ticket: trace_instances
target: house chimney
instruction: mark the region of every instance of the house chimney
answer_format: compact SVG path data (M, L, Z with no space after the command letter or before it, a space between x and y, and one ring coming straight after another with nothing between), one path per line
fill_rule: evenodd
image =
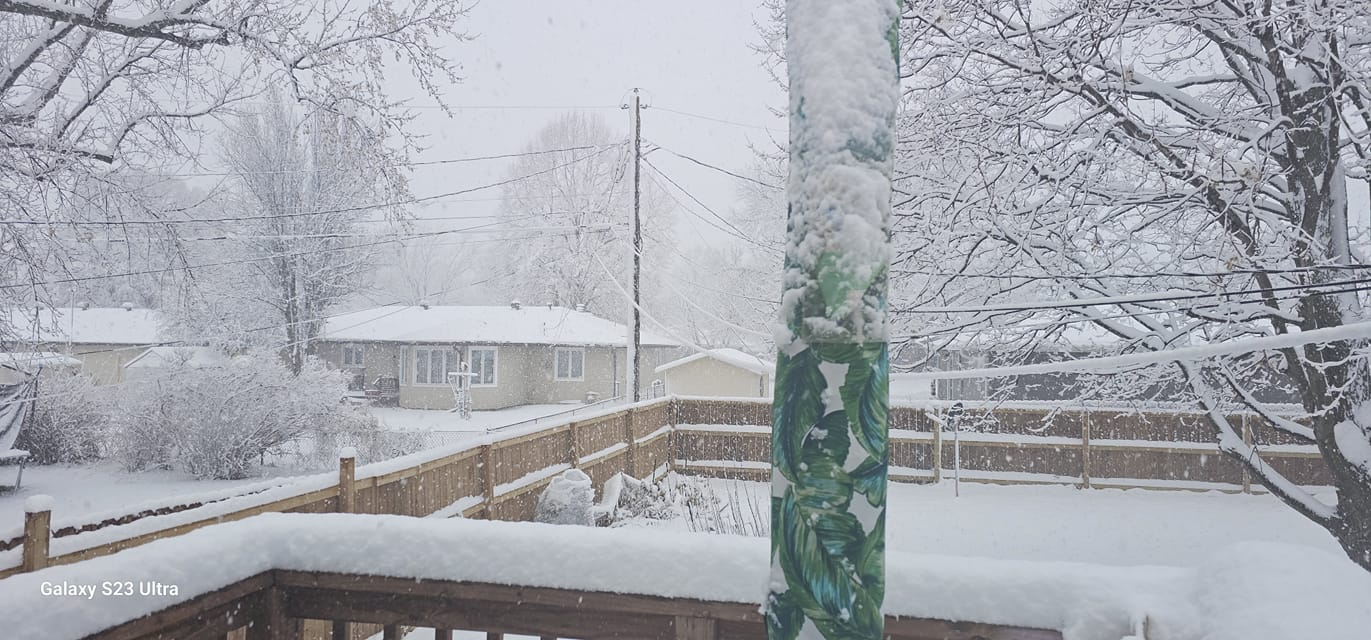
M87 300L84 300L78 303L78 307L82 310L88 310L91 306L91 302Z
M512 309L517 310L521 309L521 305L520 301L516 300L512 300L509 304Z
M132 311L136 306L131 302L125 302L120 306L126 311Z
M419 305L422 309L427 310L429 309L431 305L429 300L425 299L419 301Z

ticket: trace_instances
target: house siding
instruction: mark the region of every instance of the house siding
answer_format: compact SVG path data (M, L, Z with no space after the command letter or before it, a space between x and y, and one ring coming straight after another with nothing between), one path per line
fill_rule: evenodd
M585 346L584 379L579 381L555 380L555 348L579 348L575 345L492 345L480 342L404 344L324 341L316 344L315 354L334 368L342 368L342 347L345 343L364 346L364 369L367 385L371 386L379 375L400 376L399 403L404 408L447 410L453 408L455 401L451 388L445 384L416 384L413 379L412 354L404 360L409 370L400 375L401 350L431 347L457 349L467 360L470 348L493 347L497 350L496 367L496 385L492 387L473 386L471 393L473 408L477 410L491 410L520 405L585 401L589 392L595 392L600 400L613 397L615 372L622 380L625 374L626 348ZM651 372L655 367L678 356L680 349L675 347L643 347L641 388L646 392L655 378Z

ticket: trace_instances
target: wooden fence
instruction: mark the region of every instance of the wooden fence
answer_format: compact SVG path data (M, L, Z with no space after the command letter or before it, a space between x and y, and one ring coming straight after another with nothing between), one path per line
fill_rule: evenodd
M26 514L24 534L5 543L0 549L24 547L18 564L0 569L0 578L46 566L66 564L105 555L214 524L271 512L322 513L342 511L359 513L422 516L438 513L506 520L531 520L540 491L561 471L574 467L584 470L597 484L622 471L640 478L668 468L670 399L658 399L522 434L504 436L433 453L425 453L354 470L351 460L341 461L339 481L314 490L303 491L241 509L224 511L214 502L180 508L170 507L50 532L51 513L46 511ZM112 527L137 523L142 518L181 513L183 523L49 556L52 543Z
M298 490L286 488L245 508L227 509L218 502L194 502L52 531L50 512L27 514L24 535L0 542L0 552L19 556L0 572L0 576L97 557L210 525L268 512L350 512L376 514L465 516L507 520L530 520L542 488L564 469L579 467L598 485L620 471L641 478L670 468L693 474L763 480L768 479L770 405L764 401L681 398L663 398L536 429L354 469L349 461L340 464L340 477ZM960 417L960 475L964 480L1005 483L1056 483L1082 486L1241 490L1258 489L1239 464L1218 453L1211 429L1200 414L1092 409L969 409ZM949 476L954 457L953 438L942 410L895 407L891 413L891 479L922 483ZM1316 450L1252 416L1232 416L1269 462L1298 484L1328 485L1328 474ZM100 536L166 513L177 516L176 524L86 545L81 535Z
M1094 408L974 408L965 410L952 426L945 410L893 406L890 416L890 474L893 481L924 482L950 477L957 457L962 480L1011 484L1072 484L1088 488L1146 488L1245 491L1262 490L1239 463L1218 452L1213 428L1202 413ZM763 481L769 478L770 406L767 402L690 399L676 400L672 469L689 473ZM1253 415L1236 414L1228 417L1271 465L1299 485L1318 486L1331 484L1327 470L1315 446L1304 444Z

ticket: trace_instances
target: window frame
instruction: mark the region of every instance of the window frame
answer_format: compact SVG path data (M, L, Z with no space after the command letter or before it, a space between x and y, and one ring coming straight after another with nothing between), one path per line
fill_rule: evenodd
M409 363L407 367L410 374L410 384L414 386L449 386L447 379L447 374L460 369L461 356L460 347L435 345L416 345L409 348ZM432 381L433 353L442 353L441 368L443 374L438 381ZM420 354L424 354L423 360L426 368L424 377L426 381L420 381L419 370ZM452 353L457 355L457 363L452 362Z
M470 388L492 388L498 386L498 373L499 351L497 346L483 346L475 345L467 347L466 354L466 362L469 363L470 372L478 375L472 376ZM481 380L484 376L484 367L478 371L476 352L484 352L488 351L492 354L491 361L491 382L486 383Z
M343 343L341 361L343 368L365 368L365 349L364 345L357 343ZM355 355L351 362L349 356Z
M585 379L585 347L554 347L553 368L554 380L558 382L583 382ZM563 353L570 354L579 354L580 359L579 363L580 375L575 377L571 376L562 376L560 358ZM572 369L572 362L569 357L568 362L567 373L570 374Z

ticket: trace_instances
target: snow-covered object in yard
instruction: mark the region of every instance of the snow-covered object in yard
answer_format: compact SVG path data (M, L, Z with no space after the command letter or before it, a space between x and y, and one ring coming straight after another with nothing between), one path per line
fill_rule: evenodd
M19 383L0 385L0 453L12 450L25 423L27 418L33 409L35 395L37 391L37 378L31 376Z
M331 317L326 324L320 339L333 341L427 343L539 344L598 346L625 346L627 330L624 325L588 313L555 306L520 305L518 309L511 306L443 306L379 307ZM676 341L644 330L641 343L650 346L679 346Z
M330 572L543 587L758 604L769 548L766 539L633 528L558 527L534 523L343 514L268 514L200 530L76 564L57 566L0 580L0 627L12 638L75 639L145 615L271 569ZM1134 621L1145 616L1150 621L1150 640L1363 640L1371 622L1371 577L1335 555L1288 545L1238 545L1196 569L1161 567L1115 567L1069 562L1033 562L983 558L891 553L888 558L886 613L1063 630L1065 640L1116 640L1133 632ZM58 601L41 593L41 583L97 584L112 578L177 585L178 595Z
M13 327L13 334L19 342L34 344L67 344L144 345L155 344L164 340L160 327L163 319L158 311L147 309L104 308L93 307L89 308L56 308L50 309L12 308L0 311L4 316L3 322Z
M595 521L592 512L594 500L594 490L591 479L581 470L572 468L565 471L551 481L540 496L536 506L534 520L539 523L593 526Z

